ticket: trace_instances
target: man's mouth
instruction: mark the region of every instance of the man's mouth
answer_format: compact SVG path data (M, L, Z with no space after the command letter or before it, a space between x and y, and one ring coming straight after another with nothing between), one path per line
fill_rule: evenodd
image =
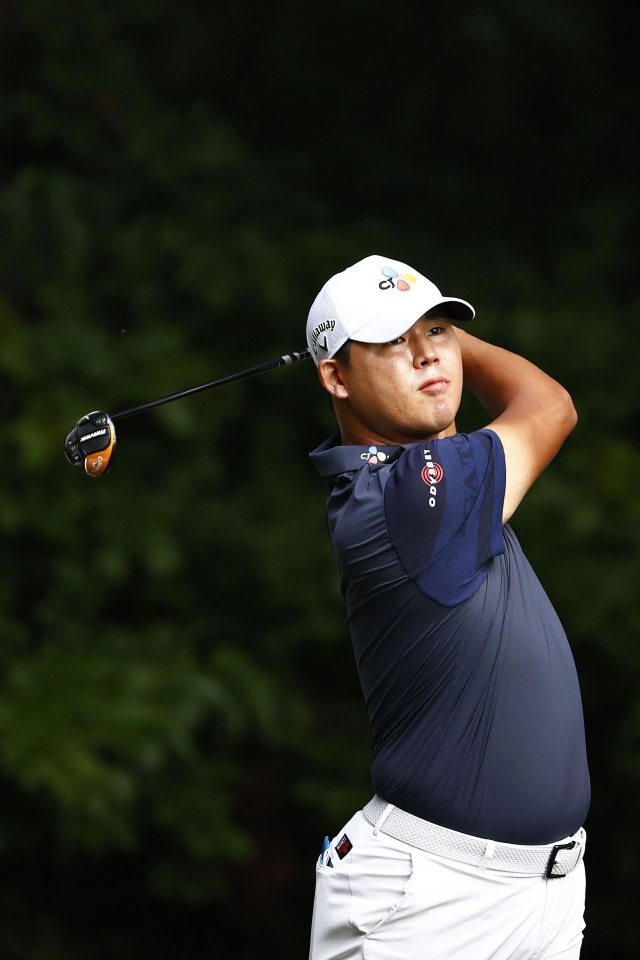
M421 392L430 393L439 393L447 388L449 381L442 377L437 378L433 378L424 382L419 389Z

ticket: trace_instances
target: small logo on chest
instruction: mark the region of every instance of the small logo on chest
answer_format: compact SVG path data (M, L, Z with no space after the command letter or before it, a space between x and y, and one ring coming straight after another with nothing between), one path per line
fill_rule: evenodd
M351 850L353 845L350 840L345 833L337 843L335 848L339 858L342 860Z
M361 454L360 458L368 462L373 465L380 463L384 463L389 456L381 450L380 452L376 446L370 446L367 452Z

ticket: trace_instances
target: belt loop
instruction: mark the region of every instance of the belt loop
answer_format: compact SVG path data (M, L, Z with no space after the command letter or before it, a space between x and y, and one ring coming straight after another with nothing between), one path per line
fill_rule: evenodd
M492 840L488 840L484 854L478 866L478 872L485 872L494 855L496 846L496 842Z
M374 829L374 836L378 837L377 836L382 826L391 812L395 809L395 805L391 804L387 804L387 805L380 815L376 822Z

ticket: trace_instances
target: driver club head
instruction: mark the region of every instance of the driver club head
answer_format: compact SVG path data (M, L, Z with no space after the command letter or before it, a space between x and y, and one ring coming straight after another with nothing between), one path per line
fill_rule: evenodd
M116 437L114 424L107 413L100 411L94 411L81 418L67 435L64 444L65 454L69 462L76 467L83 468L87 475L94 477L100 477L107 473L110 467L116 444Z

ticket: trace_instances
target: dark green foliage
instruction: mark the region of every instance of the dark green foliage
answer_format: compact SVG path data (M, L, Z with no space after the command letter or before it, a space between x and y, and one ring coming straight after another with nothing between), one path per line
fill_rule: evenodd
M334 427L310 363L166 407L118 426L119 447L111 476L94 482L67 467L61 450L64 433L82 414L98 407L112 412L303 346L305 312L330 273L373 251L404 259L479 310L475 332L525 354L572 389L580 426L516 515L514 525L568 629L583 684L594 788L590 828L590 902L584 958L636 956L632 901L639 873L640 701L640 504L637 254L638 244L638 97L633 82L635 52L619 0L404 4L326 1L323 5L103 0L89 3L17 0L0 4L0 396L3 403L0 583L0 848L3 857L0 944L3 960L301 957L306 951L316 857L321 841L369 797L368 732L323 515L323 489L306 456ZM478 427L484 415L467 399L458 426Z

